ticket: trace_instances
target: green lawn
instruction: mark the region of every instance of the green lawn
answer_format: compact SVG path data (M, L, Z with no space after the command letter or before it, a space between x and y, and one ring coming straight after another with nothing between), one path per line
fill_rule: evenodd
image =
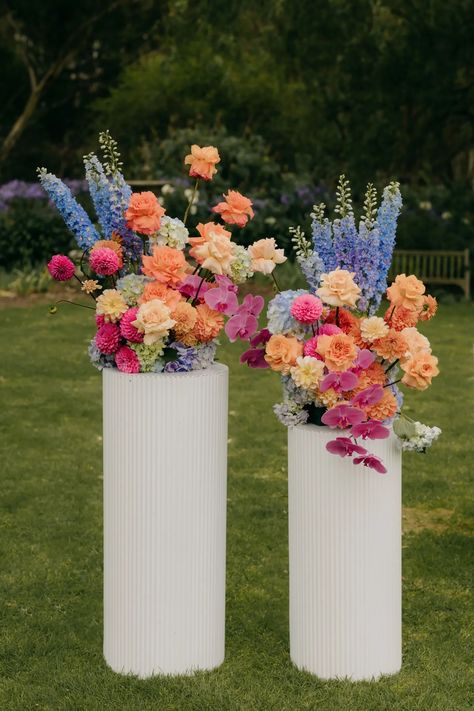
M1 474L0 487L0 710L5 711L141 711L314 710L375 711L458 711L473 708L474 698L469 674L472 646L469 552L473 550L469 530L473 413L473 307L462 304L442 307L439 316L424 328L440 358L442 373L429 391L408 396L409 415L443 429L442 438L427 455L406 455L404 463L404 500L406 523L404 539L404 662L401 674L375 683L322 682L293 668L288 653L288 603L286 433L273 416L271 405L279 399L279 379L270 372L254 372L238 365L239 347L224 346L220 354L231 366L228 529L227 642L226 661L219 670L190 678L139 680L116 675L107 668L102 657L101 383L99 374L89 366L85 348L93 330L91 313L67 306L51 317L44 306L0 310Z

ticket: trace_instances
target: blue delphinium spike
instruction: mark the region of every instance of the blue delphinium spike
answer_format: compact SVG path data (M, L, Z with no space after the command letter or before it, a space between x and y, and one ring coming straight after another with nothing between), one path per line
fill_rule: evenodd
M111 188L109 179L106 175L103 166L95 154L91 154L84 156L85 173L89 188L89 192L94 206L97 218L101 226L105 239L111 239L113 229L111 219L112 217L110 199Z
M375 301L375 305L378 306L387 287L387 278L392 258L396 235L397 222L402 206L402 200L398 182L392 182L384 189L382 202L377 213L377 222L380 233L380 241L378 271L378 278L376 286Z
M45 191L60 213L69 230L74 234L79 247L84 250L88 249L101 237L83 208L75 199L72 194L70 189L58 178L53 174L49 173L43 168L38 170L39 179Z
M322 262L324 271L329 272L335 269L337 264L332 238L332 229L330 221L324 217L324 210L325 206L322 202L321 204L313 207L313 213L311 213L312 221L312 238L314 247Z

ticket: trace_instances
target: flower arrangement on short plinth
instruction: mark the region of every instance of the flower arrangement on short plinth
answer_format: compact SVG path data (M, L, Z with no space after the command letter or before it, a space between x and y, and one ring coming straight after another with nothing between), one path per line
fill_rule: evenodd
M157 197L151 192L133 193L124 178L116 143L106 131L98 137L104 157L102 164L94 153L84 157L86 177L98 222L96 226L62 181L44 169L39 170L40 182L75 236L82 255L77 265L66 255L54 255L47 266L51 276L58 281L77 279L83 292L93 299L95 312L97 331L88 349L91 361L96 368L115 368L126 373L191 371L208 367L214 362L218 335L224 328L231 339L245 338L257 329L257 320L264 303L262 296L247 296L239 303L238 286L252 276L252 249L258 250L258 243L246 249L232 241L232 232L216 220L197 224L195 236L190 236L186 223L192 207L199 180L212 180L220 159L217 148L193 146L184 161L196 183L182 220L167 216ZM231 189L211 211L225 224L243 228L254 215L251 200Z
M241 362L257 368L269 368L281 374L285 400L273 408L281 423L289 427L305 423L324 425L343 431L326 445L331 454L352 458L353 464L362 464L380 473L386 473L384 463L367 449L367 441L389 437L390 423L407 450L425 451L440 434L439 428L400 418L403 398L399 385L424 391L438 373L438 360L432 353L429 340L416 329L418 321L429 321L436 313L437 301L425 293L425 286L415 275L400 274L387 290L387 276L394 248L397 222L402 203L398 183L391 183L384 191L379 209L373 185L368 186L363 214L357 230L348 182L342 175L338 186L337 217L332 223L324 215L325 205L314 206L311 242L298 227L292 231L298 262L308 282L309 290L279 291L276 279L277 295L269 302L266 327L250 339L250 347L241 357ZM383 316L376 315L384 292L390 303ZM267 273L273 274L275 261L267 264Z

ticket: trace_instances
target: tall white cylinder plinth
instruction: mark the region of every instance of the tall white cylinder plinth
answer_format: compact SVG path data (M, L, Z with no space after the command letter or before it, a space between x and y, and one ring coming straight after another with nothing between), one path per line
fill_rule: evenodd
M118 673L131 673L143 678L158 674L170 675L185 674L217 667L224 658L228 377L228 369L221 364L188 373L143 374L126 375L114 369L103 370L104 521L104 656L111 668Z
M382 475L361 465L354 465L349 457L343 458L328 453L325 446L328 441L343 433L313 425L301 425L288 430L289 491L290 652L292 660L297 667L325 679L347 677L353 680L371 679L398 672L401 666L401 447L393 432L388 439L369 441L368 449L383 459L388 472Z

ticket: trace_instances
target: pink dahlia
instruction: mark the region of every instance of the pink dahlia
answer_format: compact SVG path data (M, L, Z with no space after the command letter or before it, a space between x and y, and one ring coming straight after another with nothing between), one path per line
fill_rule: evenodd
M337 326L334 324L327 323L329 324L324 324L318 328L318 335L334 335L342 332L342 329Z
M317 297L311 294L304 294L295 298L291 306L291 313L294 318L301 323L308 324L313 324L319 319L322 313L323 307L322 301Z
M94 272L101 276L109 276L115 273L119 268L119 257L115 251L107 247L101 247L91 250L89 257L89 264Z
M96 324L98 328L99 328L104 325L105 321L105 317L101 314L96 314L95 317Z
M121 372L133 374L140 372L140 365L139 360L135 352L129 346L121 346L115 355L115 362L118 368Z
M144 334L139 331L136 327L132 325L132 322L136 320L136 315L138 311L138 307L134 307L129 309L123 316L120 322L120 331L122 335L125 339L134 343L138 343L143 342Z
M304 345L303 351L305 356L310 356L319 360L323 360L322 356L316 351L317 345L317 338L316 336L309 339Z
M96 344L100 351L104 354L109 355L114 353L118 350L120 342L120 329L115 323L104 323L98 330L95 338Z
M69 280L74 276L75 268L74 264L67 256L61 255L54 255L51 259L47 266L49 272L53 279L60 281L65 281Z

